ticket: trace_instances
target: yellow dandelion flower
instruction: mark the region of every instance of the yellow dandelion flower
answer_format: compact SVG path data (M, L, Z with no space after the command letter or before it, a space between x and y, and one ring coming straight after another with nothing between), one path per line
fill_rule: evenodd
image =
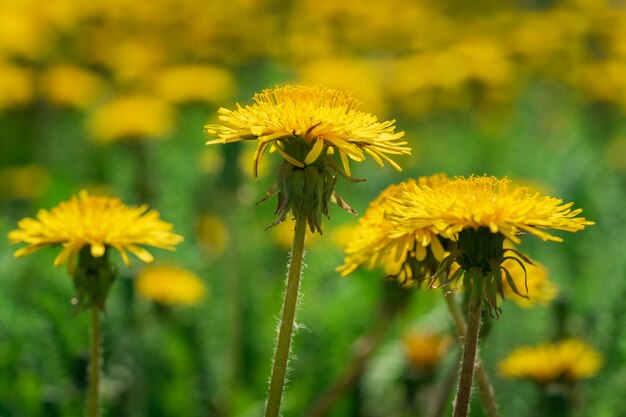
M533 259L531 263L524 263L524 270L518 262L525 262L513 252L512 257L518 259L505 259L502 263L502 267L509 271L512 280L515 288L510 285L503 271L502 279L504 296L512 301L519 306L525 308L529 308L539 305L546 305L558 295L558 287L548 279L548 273L547 268Z
M93 104L102 92L104 88L104 83L102 79L92 72L76 66L68 65L58 65L47 70L42 76L41 81L41 85L44 95L51 103L84 109Z
M228 228L224 222L219 217L211 215L203 215L199 220L197 224L197 237L199 242L206 252L215 256L221 256L228 247L230 239L230 233Z
M236 86L233 76L227 71L220 68L207 65L188 65L168 68L157 73L154 82L155 92L159 95L172 102L177 103L181 103L195 101L200 101L214 103L229 99L233 96Z
M194 273L182 267L171 265L160 265L143 269L139 274L135 283L135 288L138 294L146 298L164 305L173 306L192 306L201 303L206 297L207 293L207 289L203 281Z
M393 224L385 217L385 213L390 210L393 203L392 199L398 196L408 186L414 186L427 185L431 187L440 187L448 181L446 174L438 174L428 177L421 177L416 180L410 179L402 183L389 186L373 201L360 219L353 235L345 249L346 257L343 265L338 268L342 276L347 276L363 265L370 269L382 265L390 275L399 275L402 271L409 273L413 272L403 268L408 258L413 258L421 262L426 258L429 250L437 260L442 260L445 252L440 241L430 228L406 229L401 233L392 234L394 230ZM408 276L403 278L414 279L423 278L428 275L418 277Z
M450 347L452 340L448 335L443 335L435 333L418 331L413 331L404 336L404 345L406 357L410 365L418 370L426 371L431 370L439 363Z
M30 200L38 198L46 191L50 182L50 172L44 167L39 165L31 164L29 165L17 166L0 170L0 197L10 199L18 199Z
M69 201L62 202L50 210L40 209L35 219L26 217L18 222L18 229L9 232L8 237L12 243L24 243L28 245L14 252L16 257L23 257L47 246L62 245L63 249L54 261L54 266L61 266L67 263L69 275L73 275L76 258L83 248L89 247L91 256L95 258L103 257L108 247L115 249L119 252L125 264L131 265L127 252L132 253L145 263L153 262L153 256L140 245L146 245L171 250L182 241L182 237L172 232L172 225L161 220L158 212L154 210L148 211L147 205L132 207L126 206L118 198L90 196L86 191L82 191Z
M20 107L30 103L34 96L34 87L32 71L20 66L8 63L3 63L0 59L0 112L6 109Z
M105 104L90 115L87 125L90 134L97 140L103 142L110 142L120 140L155 138L160 138L167 134L173 126L175 117L175 111L173 107L162 99L148 96L135 95L115 99Z
M205 131L211 135L217 135L218 139L210 140L206 144L229 143L244 140L257 140L257 145L253 160L253 175L257 176L259 163L267 150L279 152L284 161L279 169L276 184L268 193L264 201L276 195L278 199L277 219L272 226L284 221L290 212L306 220L311 230L321 232L321 217L329 213L328 204L332 201L348 211L354 212L334 191L337 180L337 173L354 182L360 181L350 178L349 160L364 161L367 154L382 167L386 161L400 171L399 165L391 159L389 155L410 154L410 149L402 139L404 132L395 132L394 120L378 122L376 116L355 110L360 103L349 93L320 87L300 86L287 86L268 89L254 96L255 105L243 107L238 104L236 110L221 108L219 112L222 125L205 125ZM331 156L335 151L339 154L345 173L341 171Z
M411 230L426 228L446 238L456 240L460 231L467 229L487 228L492 234L500 234L515 243L520 243L519 234L524 231L546 241L562 242L561 238L549 234L543 229L554 229L572 232L579 231L595 223L578 216L583 209L572 210L573 203L563 204L562 200L530 192L527 188L513 185L507 178L501 179L485 176L472 176L468 178L458 177L439 187L430 187L426 185L407 184L402 192L392 199L396 204L392 205L387 215L388 219L394 224L395 230L394 234L401 234Z
M393 203L384 216L394 225L390 237L400 236L410 231L424 229L456 243L456 248L444 258L433 279L442 277L444 285L459 281L464 275L471 284L471 294L475 293L473 311L478 312L484 297L491 311L499 314L497 295L503 296L502 272L507 280L513 281L509 271L501 264L508 259L518 262L530 262L523 254L513 249L504 249L504 239L520 244L519 234L530 233L544 240L562 242L561 238L549 234L543 229L553 229L575 232L595 223L578 216L582 210L571 208L573 203L563 204L562 200L541 195L524 187L514 185L506 178L472 176L468 178L457 177L436 188L427 185L407 184L402 191L390 199ZM508 253L516 254L520 259L504 255ZM461 267L452 273L455 262Z
M289 249L291 246L293 241L295 228L295 223L292 219L288 219L270 230L270 236L275 245L281 248L285 249ZM307 231L306 234L306 242L307 248L316 243L317 239L316 235Z
M548 343L530 347L521 347L512 352L500 362L499 368L502 375L512 378L528 379L542 385L558 381L569 382L590 378L597 374L602 365L602 358L600 354L582 340L570 339L555 343Z
M360 104L350 93L321 87L303 86L285 86L266 90L254 96L255 105L242 107L238 104L236 110L221 108L219 112L222 125L207 125L204 130L211 135L217 135L218 139L210 140L206 144L229 143L244 140L258 140L254 161L255 176L261 159L268 148L272 147L287 161L297 167L304 167L313 163L330 148L337 149L346 174L350 175L349 159L360 162L368 155L382 166L384 160L398 170L402 168L387 155L410 154L410 149L405 141L401 140L405 132L395 132L395 120L379 122L375 116L355 110ZM307 151L302 154L292 153L290 142L303 142Z

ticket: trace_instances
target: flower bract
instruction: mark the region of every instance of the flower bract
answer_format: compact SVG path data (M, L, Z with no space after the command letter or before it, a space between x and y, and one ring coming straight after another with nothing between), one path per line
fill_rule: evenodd
M359 221L345 249L346 256L344 260L344 265L338 268L342 276L347 276L361 266L372 268L381 265L385 267L386 271L404 281L429 277L434 271L423 271L423 276L414 276L414 271L410 268L404 269L409 258L419 261L424 261L430 252L439 261L443 258L445 250L434 232L429 228L421 228L412 230L404 229L402 233L394 233L394 226L385 216L386 211L390 210L393 203L392 199L400 194L408 185L428 185L432 187L438 187L445 183L448 179L445 174L439 174L428 177L421 177L416 180L410 179L402 183L389 186L373 201Z

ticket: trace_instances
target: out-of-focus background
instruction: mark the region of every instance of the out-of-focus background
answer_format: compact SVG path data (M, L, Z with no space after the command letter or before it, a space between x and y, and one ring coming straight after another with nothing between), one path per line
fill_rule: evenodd
M548 267L550 280L559 288L559 297L546 304L524 309L507 299L500 318L485 331L481 354L494 382L503 416L526 417L550 400L567 402L573 416L614 417L626 411L626 397L619 394L626 383L626 65L626 2L593 0L443 1L230 0L226 1L179 0L78 2L70 0L0 0L0 235L5 236L21 218L53 206L84 188L120 197L127 204L149 203L186 238L175 253L153 250L158 262L150 269L136 259L130 269L114 258L120 270L104 318L104 416L260 416L264 402L292 227L290 222L264 231L273 220L274 202L255 205L272 183L278 156L266 157L258 180L251 177L253 143L206 147L202 125L217 122L217 108L249 104L254 91L288 83L316 84L352 91L363 103L362 110L396 121L414 150L412 157L399 158L403 173L368 162L353 165L354 175L368 180L354 185L340 180L337 190L360 214L386 185L437 172L505 176L576 204L596 225L557 244L526 237L521 249ZM379 271L359 271L344 279L335 271L357 218L334 206L322 236L309 238L294 358L284 405L285 417L305 416L320 401L320 394L358 363L353 360L372 339L378 345L358 376L339 393L328 416L421 416L433 408L458 355L458 348L443 342L433 347L433 336L452 331L440 293L423 288L398 291ZM64 269L51 267L56 251L50 248L18 261L6 238L0 239L0 417L69 417L83 414L89 331L89 315L74 312L72 284ZM603 356L603 365L592 378L566 384L567 394L554 393L531 382L506 378L497 365L514 349L567 337L581 338ZM483 415L477 402L471 415Z

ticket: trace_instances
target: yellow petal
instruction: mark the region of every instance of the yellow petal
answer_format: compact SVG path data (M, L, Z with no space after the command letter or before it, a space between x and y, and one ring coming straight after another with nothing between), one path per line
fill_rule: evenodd
M311 149L305 159L305 165L309 165L316 161L317 159L320 155L324 147L324 143L323 139L317 139L313 145Z

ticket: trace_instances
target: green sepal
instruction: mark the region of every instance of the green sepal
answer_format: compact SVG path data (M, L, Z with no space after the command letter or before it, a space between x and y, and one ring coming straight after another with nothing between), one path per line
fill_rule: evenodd
M79 312L92 308L96 308L104 312L107 298L111 287L116 277L116 268L108 261L108 246L105 250L105 253L100 257L94 257L91 253L91 246L87 245L80 250L78 262L73 278L73 282L76 294L75 303Z

